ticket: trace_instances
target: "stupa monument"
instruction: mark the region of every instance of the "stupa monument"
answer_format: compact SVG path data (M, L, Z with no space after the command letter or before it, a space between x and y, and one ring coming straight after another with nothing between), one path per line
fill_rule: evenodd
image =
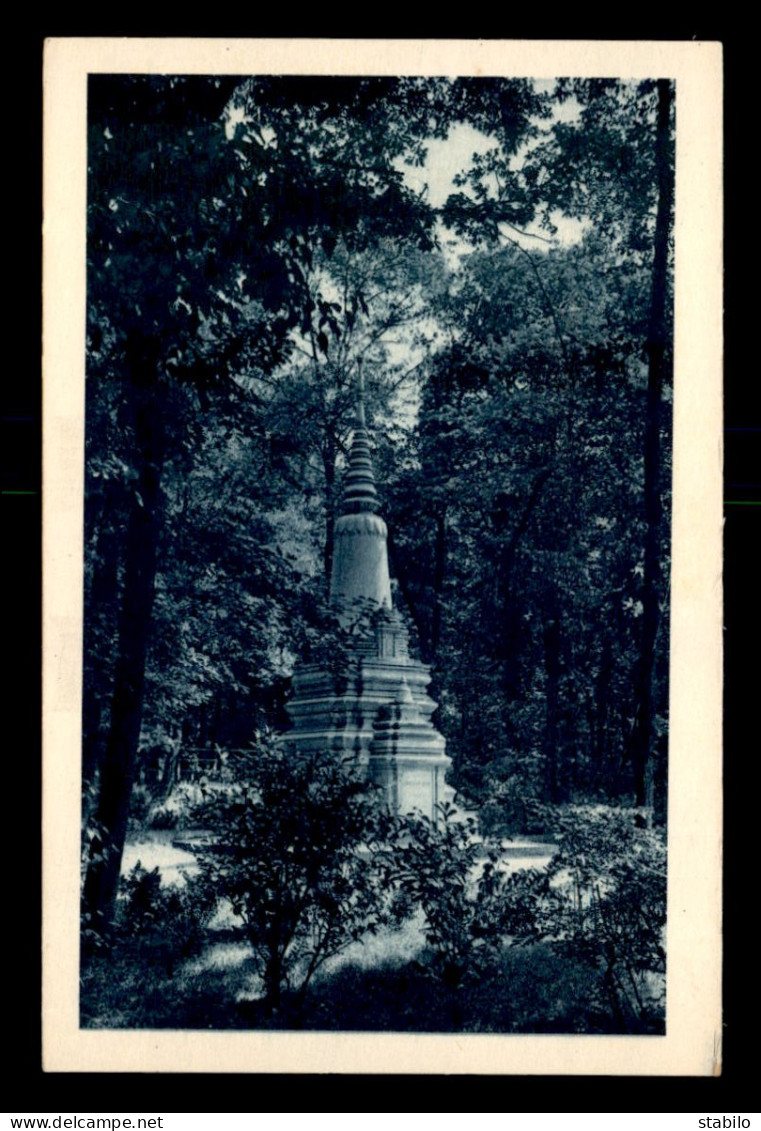
M407 813L418 810L435 822L439 803L453 800L453 792L444 779L451 761L445 753L445 740L431 722L437 704L426 694L430 681L429 667L409 655L409 633L399 613L393 606L388 561L386 524L380 514L365 414L362 379L360 374L356 413L339 518L335 521L329 602L348 638L348 677L341 680L314 663L298 667L292 679L292 696L286 706L293 727L283 738L296 756L327 749L341 756L352 755L369 779L380 788L383 800L394 813Z

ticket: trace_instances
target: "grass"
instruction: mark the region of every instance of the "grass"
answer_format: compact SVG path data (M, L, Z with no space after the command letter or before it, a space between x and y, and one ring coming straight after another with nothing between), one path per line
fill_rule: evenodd
M131 1029L292 1029L336 1031L540 1033L615 1033L612 1011L606 1007L600 975L590 964L564 956L551 944L504 948L500 961L485 976L451 995L426 972L424 951L419 960L400 955L386 962L347 961L315 978L303 1002L285 993L279 1011L268 1017L260 999L261 985L253 960L241 945L219 933L201 951L178 962L161 944L148 946L131 940L91 959L82 973L81 1023L84 1028ZM662 1033L662 1025L656 1023L628 1031Z

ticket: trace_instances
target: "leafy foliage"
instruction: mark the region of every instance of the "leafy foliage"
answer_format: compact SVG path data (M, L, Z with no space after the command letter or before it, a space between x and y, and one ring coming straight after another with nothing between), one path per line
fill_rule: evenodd
M422 815L407 819L402 826L403 840L394 850L388 876L401 896L401 908L420 907L426 920L423 929L428 948L427 971L441 982L451 996L453 1020L456 1028L463 1023L458 993L469 980L476 979L492 967L500 950L503 874L497 869L498 853L487 848L476 835L476 822L471 818L463 819L450 804L439 805L436 822Z
M183 484L209 437L244 432L256 437L254 461L269 472L271 456L263 413L269 403L265 380L293 354L295 332L315 333L323 355L325 331L339 333L329 300L310 293L305 274L318 251L329 260L340 237L360 253L395 235L430 248L431 210L409 192L392 162L422 127L422 119L387 115L387 96L416 99L415 84L343 84L341 98L324 97L331 84L267 81L244 84L171 76L93 76L89 89L88 276L88 471L87 536L93 567L88 576L88 633L105 656L94 655L88 673L85 752L87 798L112 850L93 859L84 884L88 915L108 919L112 913L147 697L172 738L185 721L175 718L180 704L202 707L245 681L246 636L237 655L216 656L213 617L194 617L199 590L206 597L225 568L219 552L196 578L172 576L173 513L184 508ZM277 636L282 620L266 598L293 589L266 555L252 554L252 571L261 584L243 598L244 614L231 623L267 622ZM174 697L146 686L146 669L178 653L183 659ZM265 643L253 654L275 668L286 647ZM168 582L165 600L156 602L157 581ZM219 550L234 539L218 537L208 547ZM227 617L239 602L228 588ZM351 112L352 101L365 111L357 122ZM253 538L268 538L264 519ZM220 524L229 536L230 509Z
M241 930L253 950L269 1009L277 1008L284 988L296 990L302 997L319 966L368 933L373 933L383 918L384 897L381 876L373 851L384 828L370 787L348 766L325 753L301 760L266 740L257 749L241 782L239 765L234 785L211 787L197 817L208 838L196 851L205 887L228 905L241 924Z
M656 1030L662 1024L665 993L666 848L662 832L638 826L636 810L578 807L555 816L559 849L543 871L529 870L513 874L508 882L506 927L521 942L552 940L564 953L582 960L601 973L602 980L596 983L622 1031L632 1032Z
M425 658L434 665L435 690L459 788L476 803L487 804L503 831L530 831L535 801L628 795L632 790L631 738L635 675L642 630L644 516L642 494L645 364L641 353L646 321L646 275L629 265L611 263L603 242L590 236L578 246L543 254L533 266L516 247L475 254L463 264L455 293L441 315L457 321L459 340L431 364L417 430L392 475L389 493L395 564L419 630ZM665 716L665 669L658 667L656 703ZM668 548L661 543L660 570L668 570Z
M211 893L200 884L195 876L189 874L180 885L164 885L158 866L149 872L139 863L122 879L117 931L121 937L137 940L142 949L155 949L166 955L167 969L170 976L175 963L196 952L205 940L207 928L216 911L216 901Z

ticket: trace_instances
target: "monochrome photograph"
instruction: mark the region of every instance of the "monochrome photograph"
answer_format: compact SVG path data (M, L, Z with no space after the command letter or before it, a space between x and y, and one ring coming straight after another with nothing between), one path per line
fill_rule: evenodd
M703 596L721 541L712 508L718 479L682 438L710 437L719 415L720 379L709 334L716 315L708 270L690 295L690 253L703 265L715 244L692 251L678 189L694 134L680 95L695 86L691 54L582 68L573 52L490 69L428 50L425 67L367 68L361 50L339 68L313 65L302 44L288 67L233 68L167 54L143 71L135 52L76 69L82 165L75 179L78 290L59 333L81 373L48 393L45 426L64 416L45 462L72 474L71 542L46 497L45 548L57 589L47 606L46 790L67 765L64 801L46 843L46 935L65 919L69 956L49 978L47 1001L66 998L66 1024L97 1063L135 1065L143 1039L170 1040L255 1040L286 1071L288 1042L389 1041L457 1040L497 1071L544 1071L532 1038L552 1038L551 1071L582 1071L586 1037L614 1064L653 1065L663 1041L698 1074L715 1070L720 930L711 876L688 898L696 820L709 818L706 860L718 870L720 786L715 596ZM51 1062L63 1064L63 1027L46 1011ZM710 929L693 957L689 917L708 909ZM46 315L53 276L67 266L52 237L46 262ZM703 467L705 511L694 512L688 474ZM685 345L684 311L708 310L703 328ZM690 961L703 962L705 1001L694 999ZM46 158L49 199L67 171ZM685 392L684 360L702 357Z

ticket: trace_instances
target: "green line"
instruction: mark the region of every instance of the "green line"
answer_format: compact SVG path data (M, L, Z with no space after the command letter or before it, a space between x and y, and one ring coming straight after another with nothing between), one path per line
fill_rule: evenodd
M36 495L40 492L33 490L2 490L2 495Z
M729 500L725 500L723 505L751 506L761 506L761 501Z

